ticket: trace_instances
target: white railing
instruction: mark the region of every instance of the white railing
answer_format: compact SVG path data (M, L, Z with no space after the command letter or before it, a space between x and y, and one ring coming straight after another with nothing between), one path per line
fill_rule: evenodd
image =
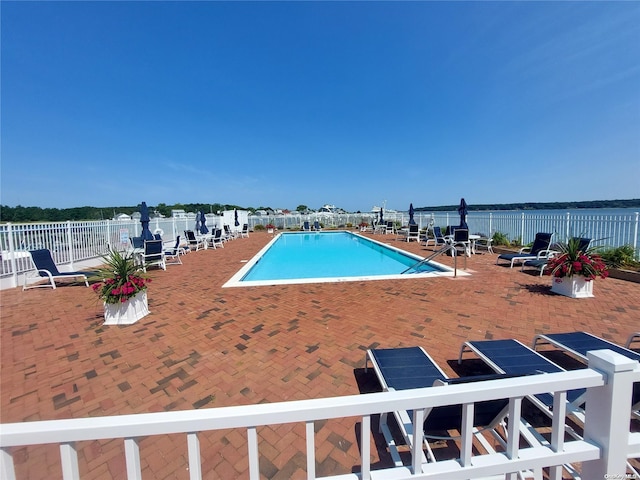
M306 430L306 471L308 479L315 479L316 451L314 421L354 417L360 421L360 465L354 465L352 474L328 476L323 478L362 479L465 479L491 475L522 471L550 469L550 478L560 479L562 465L581 463L582 479L623 478L627 457L640 451L640 442L635 434L628 433L633 381L640 381L639 363L609 351L589 352L589 368L565 372L420 389L278 403L227 407L199 410L5 424L0 426L1 474L3 479L14 480L16 476L13 456L14 448L28 445L59 444L63 479L76 480L80 478L76 442L123 438L128 479L142 479L141 437L183 433L187 445L190 480L201 480L204 453L199 448L199 435L205 432L226 429L246 430L249 479L259 479L259 427L303 422ZM471 455L473 430L470 422L462 421L459 459L423 464L421 433L414 434L411 450L411 465L373 470L371 463L371 415L398 410L414 410L414 424L421 425L426 409L438 406L463 404L463 418L472 419L474 402L503 398L510 398L509 418L519 418L523 396L552 391L556 397L550 441L529 447L519 446L519 421L509 421L506 449L500 453ZM584 439L564 442L566 390L588 388Z
M141 225L139 221L103 221L16 224L8 223L0 225L0 288L11 288L19 285L19 276L32 268L26 250L45 247L51 250L55 262L71 270L81 267L99 265L101 254L105 254L109 245L115 246L128 243L128 238L140 235ZM471 212L467 217L470 232L489 236L498 231L513 239L520 239L523 245L532 242L536 232L554 232L554 240L563 241L572 236L585 236L591 238L594 245L613 247L634 245L636 258L640 260L639 213L609 216L564 214L555 215L515 212L496 213ZM357 227L362 221L369 222L379 217L373 214L316 214L309 215L293 214L270 216L247 216L246 212L242 212L241 224L247 222L252 230L258 225L273 224L282 229L297 229L306 221L318 220L326 227ZM150 221L150 231L163 231L163 240L172 241L185 230L195 228L195 218L158 218ZM419 212L413 217L422 229L431 225L446 226L459 224L458 214L444 212L432 213ZM230 224L232 229L237 229L231 219L234 212L224 212L223 216L207 214L206 223L208 228L221 227L223 223ZM384 218L404 225L408 223L409 217L407 213L387 213Z

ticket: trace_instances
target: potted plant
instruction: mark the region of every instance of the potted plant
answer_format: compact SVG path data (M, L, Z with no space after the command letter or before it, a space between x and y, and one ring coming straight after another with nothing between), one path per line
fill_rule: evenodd
M546 270L552 277L552 284L551 291L574 298L593 297L593 282L597 277L606 278L609 274L607 266L599 254L592 248L584 247L584 240L580 238L572 238L565 244L558 244L559 253L549 259Z
M103 256L105 264L99 272L101 281L92 285L92 287L104 304L105 325L126 325L135 323L141 318L149 314L146 288L151 280L139 274L139 268L135 261L133 253L129 252L123 253L111 248L107 255Z
M267 232L272 234L273 232L274 234L275 227L276 226L271 223L270 223L266 225Z

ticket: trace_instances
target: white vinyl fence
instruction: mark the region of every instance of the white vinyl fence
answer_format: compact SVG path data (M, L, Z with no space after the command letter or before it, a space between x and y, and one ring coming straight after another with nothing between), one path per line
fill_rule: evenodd
M8 223L0 225L0 289L18 286L18 276L32 268L27 251L44 247L51 250L55 262L69 270L98 265L109 246L124 248L129 242L129 238L140 235L142 225L137 220L125 221L102 220L98 221L16 224ZM634 247L636 258L640 258L639 213L620 215L541 214L518 212L492 213L470 212L467 217L470 232L490 236L497 232L505 234L510 240L519 239L524 246L531 242L537 232L554 233L554 240L563 241L572 236L585 236L591 238L593 245L615 247L630 245ZM246 222L252 231L257 225L273 224L280 229L299 229L305 220L311 223L317 220L326 228L357 228L361 222L369 223L380 218L372 213L355 214L294 214L263 216L248 216L247 211L239 211L239 226L234 225L234 211L227 211L220 215L206 214L206 226L219 228L226 223L233 230L238 230ZM150 221L151 232L160 231L164 241L173 241L187 229L195 230L195 218L157 218ZM459 215L454 212L437 212L433 213L417 212L413 217L422 229L435 225L444 227L459 224ZM410 219L407 213L384 213L384 219L393 221L400 225L406 225Z

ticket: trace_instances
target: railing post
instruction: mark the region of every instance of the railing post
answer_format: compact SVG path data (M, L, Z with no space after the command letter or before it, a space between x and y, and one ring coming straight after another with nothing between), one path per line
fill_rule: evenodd
M13 287L18 287L17 274L17 264L15 251L15 247L13 239L12 223L7 223L7 234L9 246L9 251L12 275L12 281Z
M74 255L73 254L73 243L71 227L71 223L72 222L68 221L66 222L67 226L67 236L69 255L70 268L73 272L74 269L73 260Z
M521 246L527 245L526 244L524 235L525 227L525 215L523 211L521 214L521 225L520 240Z
M640 259L640 248L638 248L638 238L639 222L640 212L635 212L635 220L634 233L633 244L635 251L635 256L636 260Z
M567 243L570 237L570 212L567 212L566 215L566 219L565 236L565 240ZM575 232L575 233L577 236L579 232Z
M583 480L601 480L605 478L625 478L629 436L629 424L634 376L634 368L639 368L637 362L609 350L588 351L588 364L590 368L604 374L607 382L601 387L595 387L587 389L586 402L586 412L584 436L585 440L599 446L601 450L600 459L588 461L583 464Z

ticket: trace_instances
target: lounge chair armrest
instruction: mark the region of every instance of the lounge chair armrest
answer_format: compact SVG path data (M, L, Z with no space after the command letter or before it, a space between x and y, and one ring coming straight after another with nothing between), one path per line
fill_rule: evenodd
M519 252L520 254L525 253L530 253L531 249L531 247L524 247L519 250Z

